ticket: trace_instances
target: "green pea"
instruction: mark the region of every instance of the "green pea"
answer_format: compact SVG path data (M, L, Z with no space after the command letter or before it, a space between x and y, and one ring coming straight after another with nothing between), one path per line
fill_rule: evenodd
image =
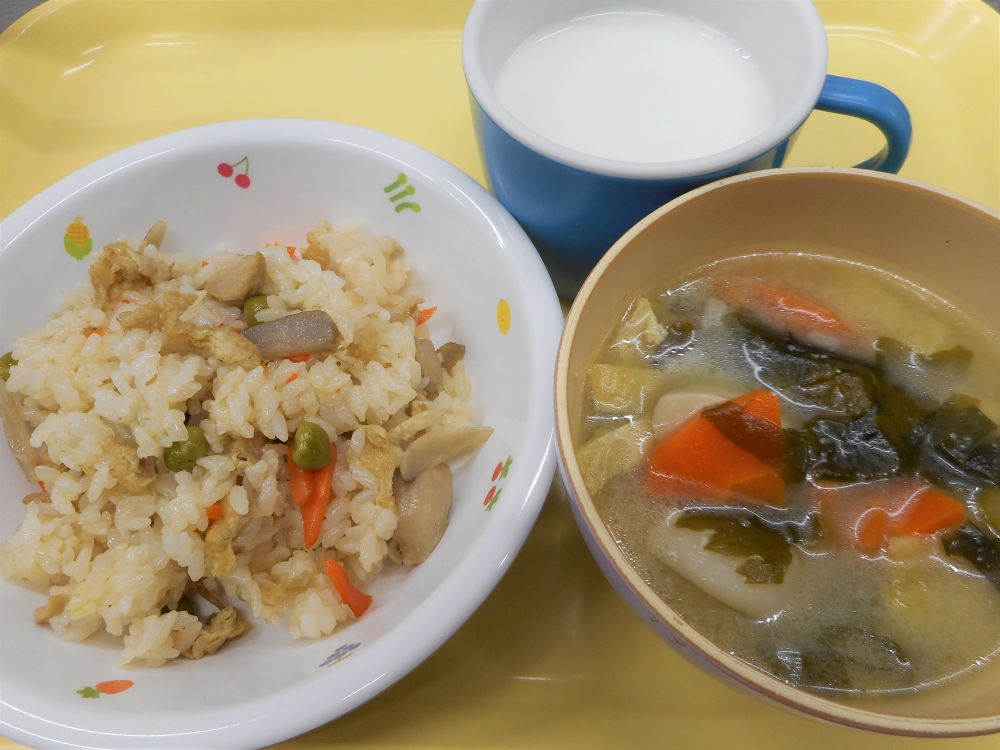
M331 457L330 439L326 431L317 424L309 422L303 422L295 432L292 456L295 463L299 468L307 470L314 470L322 468L329 464Z
M164 451L164 461L169 471L191 471L196 464L197 460L209 454L209 445L202 429L195 426L187 426L188 438L174 443Z
M12 352L7 352L0 356L0 379L7 381L9 378L11 367L17 364L17 360L13 358Z
M268 308L267 299L267 295L258 295L246 298L243 309L244 319L248 326L254 326L258 324L257 315L260 312Z
M983 490L977 497L978 502L986 520L995 531L1000 532L1000 488L995 487Z

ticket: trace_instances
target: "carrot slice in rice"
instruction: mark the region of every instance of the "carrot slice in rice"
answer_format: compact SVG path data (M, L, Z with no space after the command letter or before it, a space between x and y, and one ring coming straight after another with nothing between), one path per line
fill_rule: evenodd
M315 545L319 538L326 512L330 502L332 488L331 484L337 455L335 444L331 443L331 457L329 462L325 467L304 473L312 475L312 494L309 502L301 507L303 518L304 545L307 550Z
M429 321L432 316L437 312L438 308L439 307L435 306L420 310L416 319L416 325L422 325Z
M329 558L324 561L324 570L342 600L352 611L359 618L370 606L372 602L372 597L358 589L350 580L344 568L334 559Z
M294 502L300 508L308 504L312 498L313 494L313 479L311 472L301 469L294 461L291 454L291 449L288 450L287 458L290 486Z

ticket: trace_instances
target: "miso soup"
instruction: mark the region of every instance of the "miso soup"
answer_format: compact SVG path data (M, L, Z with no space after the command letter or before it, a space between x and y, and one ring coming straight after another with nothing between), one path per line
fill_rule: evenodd
M647 290L633 299L590 364L577 453L584 480L607 527L636 570L671 607L718 646L788 683L836 697L892 696L928 689L981 666L1000 650L1000 349L996 340L939 299L911 283L870 267L816 255L777 253L742 257L705 267L674 285Z

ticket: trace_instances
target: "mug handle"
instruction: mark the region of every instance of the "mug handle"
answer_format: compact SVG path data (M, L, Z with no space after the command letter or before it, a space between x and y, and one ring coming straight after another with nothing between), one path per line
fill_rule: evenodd
M827 75L814 109L828 112L858 117L876 126L886 138L886 145L875 155L855 166L862 169L871 169L896 174L902 166L909 150L912 136L912 125L910 115L902 100L886 88L871 82L833 75Z

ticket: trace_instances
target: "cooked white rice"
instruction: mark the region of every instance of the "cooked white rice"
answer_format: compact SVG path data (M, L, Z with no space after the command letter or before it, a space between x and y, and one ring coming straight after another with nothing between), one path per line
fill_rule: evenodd
M155 666L178 656L197 637L203 623L187 612L160 609L175 607L190 581L204 581L209 589L245 603L252 615L272 623L284 621L294 637L318 638L353 616L323 573L322 560L336 557L362 587L381 570L398 519L392 498L379 497L380 481L364 457L367 432L380 427L388 431L395 471L403 446L430 427L470 425L469 386L459 363L431 398L415 354L415 338L428 335L415 321L418 299L406 290L409 268L395 242L353 230L334 230L324 222L309 238L329 251L328 269L276 246L264 248L268 309L259 316L261 322L302 310L325 310L343 338L334 354L300 363L281 359L249 370L196 354L160 353L164 337L157 330L123 330L116 317L173 290L198 294L183 318L202 325L244 327L240 309L214 301L204 290L212 266L161 253L151 245L140 250L152 262L154 285L129 293L107 313L96 306L92 288L78 291L43 327L14 341L8 388L27 419L41 460L35 474L46 491L27 502L22 525L0 548L3 575L69 598L48 624L62 637L79 641L101 631L124 637L121 661ZM289 495L284 442L307 417L336 437L337 458L331 502L317 548L304 551L302 518ZM205 432L212 451L190 472L169 472L163 464L164 448L187 437L188 419L194 419ZM156 482L137 493L121 488L124 466L115 451L123 444L137 458L156 463ZM208 540L208 509L220 500L233 513L234 540L220 544Z

